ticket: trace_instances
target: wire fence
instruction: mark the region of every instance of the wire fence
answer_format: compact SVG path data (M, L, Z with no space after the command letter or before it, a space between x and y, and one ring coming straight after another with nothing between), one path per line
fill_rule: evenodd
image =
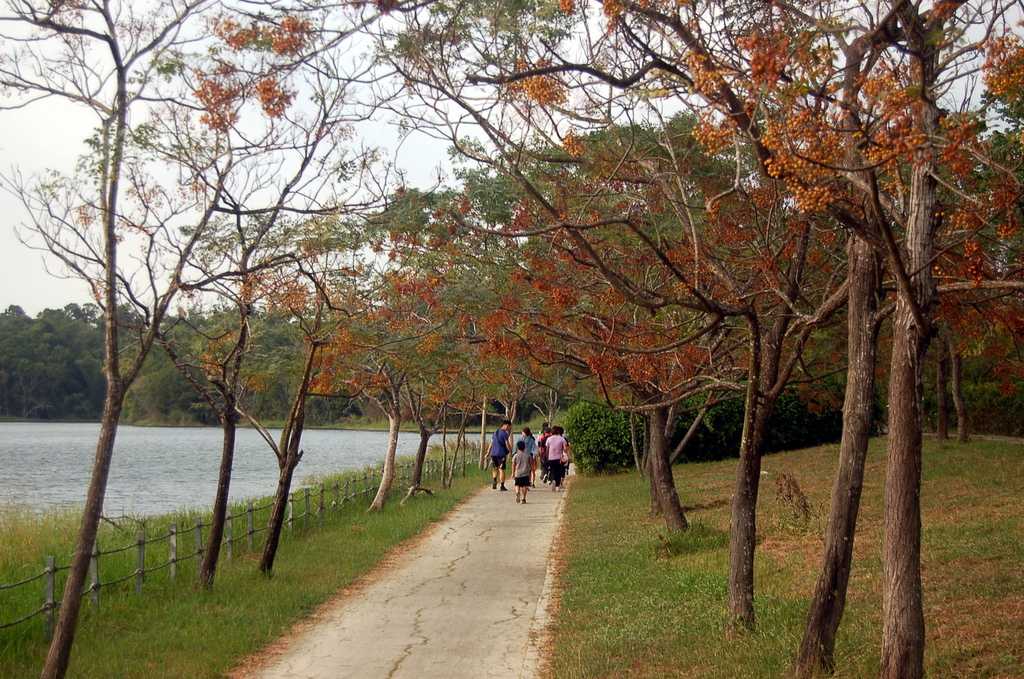
M171 583L176 580L179 565L194 559L197 572L204 553L203 530L212 526L195 515L191 526L182 530L175 522L170 523L166 533L148 538L144 530L137 532L134 542L104 551L94 543L89 570L88 585L82 596L88 595L94 612L99 612L101 590L130 581L134 581L134 593L142 597L146 576L166 569ZM338 510L356 500L369 500L378 490L382 472L375 469L367 469L360 473L350 474L347 478L300 489L290 495L283 528L288 532L322 526L327 513ZM42 572L16 582L0 585L0 593L24 587L42 587L41 606L8 622L0 622L0 630L17 626L43 614L48 637L52 637L55 615L62 601L55 598L60 574L70 569L69 565L57 566L55 557L47 555ZM273 502L259 505L249 501L244 508L236 507L227 514L221 543L224 558L231 558L237 542L241 542L249 554L257 548L259 536L269 530L269 511ZM395 491L411 480L414 464L397 465ZM440 463L429 459L424 461L423 476L429 478L440 474ZM108 568L112 572L105 581L101 576ZM268 520L266 524L257 526L265 513ZM242 523L241 530L236 532L236 520ZM125 566L134 562L134 570Z

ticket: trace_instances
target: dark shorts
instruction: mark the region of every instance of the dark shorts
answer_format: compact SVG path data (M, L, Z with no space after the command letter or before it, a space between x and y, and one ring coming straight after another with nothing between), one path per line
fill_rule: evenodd
M526 476L522 477L515 477L514 481L516 487L527 487L531 485L530 480L530 476Z
M491 456L492 464L495 469L499 469L503 470L506 469L507 456Z

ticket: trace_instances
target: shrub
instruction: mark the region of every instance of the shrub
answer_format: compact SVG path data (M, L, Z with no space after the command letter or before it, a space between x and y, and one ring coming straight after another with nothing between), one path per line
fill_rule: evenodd
M630 431L630 418L628 414L612 410L592 403L579 402L569 407L563 425L566 432L566 437L570 442L575 463L580 471L597 472L625 469L633 465L633 454ZM642 440L641 424L638 419L638 437Z
M820 407L816 413L812 411L805 400L795 393L788 392L780 396L770 422L766 445L766 453L797 449L838 441L842 431L842 414L839 408ZM744 409L742 400L736 399L720 403L710 410L679 461L696 462L716 461L738 456L742 436ZM672 445L674 446L682 439L696 415L692 412L681 416Z
M630 468L633 464L629 415L590 403L579 402L569 408L564 425L578 469L588 472L598 472ZM842 411L835 405L810 404L796 392L786 392L779 399L769 425L766 453L798 449L839 441L842 431ZM744 407L742 399L733 399L718 404L710 410L680 458L680 462L702 462L722 460L738 456L743 426ZM673 448L682 440L696 415L693 410L680 416L671 444ZM642 440L642 421L638 418L638 438Z

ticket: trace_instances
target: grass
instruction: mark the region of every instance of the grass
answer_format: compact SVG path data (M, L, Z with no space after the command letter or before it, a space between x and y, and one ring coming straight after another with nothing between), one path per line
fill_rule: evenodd
M261 544L249 555L243 542L236 543L232 559L222 557L213 589L208 590L195 586L195 558L180 563L173 584L163 570L147 576L143 596L135 596L133 581L102 589L100 612L92 611L87 597L83 604L68 676L78 678L185 678L220 677L245 658L287 630L377 564L391 550L435 522L486 482L485 472L472 468L466 477L456 476L452 490L439 491L435 481L427 481L435 496L418 496L399 506L405 489L396 490L384 513L366 513L369 500L355 502L336 512L329 513L322 527L284 531L272 578L263 577L258 571ZM68 563L77 524L76 516L61 513L37 517L21 511L0 512L0 583L8 583L41 571L42 554L58 554L58 564ZM48 647L42 615L31 621L0 632L0 678L37 677ZM121 564L101 560L104 581L117 577L121 567L129 574L134 570L134 551L127 551ZM16 594L42 584L0 592L0 620L13 619ZM182 530L189 525L183 517L161 517L147 520L147 531L162 532L168 521L177 519ZM147 549L147 562L166 560L166 552L157 547ZM179 540L179 551L191 550L191 540ZM39 592L35 592L30 609L40 606ZM112 527L104 526L105 539L112 540Z
M729 504L736 461L681 466L676 469L676 482L692 528L683 535L667 535L662 521L647 516L647 485L633 474L581 477L574 481L561 548L561 591L548 676L561 679L615 677L773 678L783 676L798 646L820 562L828 501L839 447L827 446L765 457L759 503L759 541L756 555L757 631L728 639L726 633ZM927 676L949 678L1024 678L1024 549L1020 504L1024 488L1024 445L978 441L963 445L926 440L922 485L924 603L927 629L926 668ZM881 632L881 531L885 441L873 440L869 457L847 609L837 644L838 678L871 677L877 673ZM793 476L810 503L810 516L796 517L773 481L784 473Z

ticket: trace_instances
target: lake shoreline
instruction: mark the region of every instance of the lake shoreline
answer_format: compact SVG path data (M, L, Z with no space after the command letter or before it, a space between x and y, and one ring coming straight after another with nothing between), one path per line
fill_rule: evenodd
M222 438L218 427L149 427L134 425L119 425L104 505L106 515L151 515L171 512L186 506L209 506L215 495L221 455ZM6 460L5 474L0 477L0 500L38 508L81 506L90 481L99 423L0 422L0 457ZM381 465L387 453L388 432L371 430L307 429L302 440L304 455L295 472L296 482ZM238 429L231 490L232 501L273 494L279 474L276 456L254 428ZM397 457L411 457L419 446L419 434L403 431L399 435Z

